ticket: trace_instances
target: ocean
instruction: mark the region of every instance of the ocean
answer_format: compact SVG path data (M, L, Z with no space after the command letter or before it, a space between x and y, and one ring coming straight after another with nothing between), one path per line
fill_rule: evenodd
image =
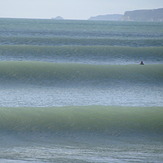
M11 19L1 18L0 21L0 162L5 163L64 163L68 162L75 163L138 163L163 163L163 23L159 22L126 22L75 20ZM142 60L145 65L139 65Z

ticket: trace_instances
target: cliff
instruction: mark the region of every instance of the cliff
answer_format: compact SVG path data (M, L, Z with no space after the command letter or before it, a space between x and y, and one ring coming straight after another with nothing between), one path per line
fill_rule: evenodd
M90 19L88 20L98 20L115 21L137 21L154 22L163 22L163 8L158 8L160 9L143 10L126 11L124 14L125 15L120 14L116 14L100 15L96 16L88 18Z
M140 10L130 11L126 11L123 18L124 21L139 21L154 22L162 22L163 20L163 8L159 8L161 9L145 10Z

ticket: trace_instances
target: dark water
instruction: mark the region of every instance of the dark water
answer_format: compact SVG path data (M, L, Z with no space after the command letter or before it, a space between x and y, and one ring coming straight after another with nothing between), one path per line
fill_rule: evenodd
M0 162L55 162L64 163L68 161L76 163L87 162L97 163L113 162L117 163L130 162L157 162L161 163L163 160L163 145L162 141L163 131L163 64L163 23L156 23L85 21L66 21L15 19L0 19L0 127ZM146 65L138 65L142 59Z

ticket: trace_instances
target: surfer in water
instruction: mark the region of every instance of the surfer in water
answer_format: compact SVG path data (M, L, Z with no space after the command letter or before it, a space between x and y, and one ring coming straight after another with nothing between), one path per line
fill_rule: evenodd
M140 65L144 65L144 62L142 61L141 60Z

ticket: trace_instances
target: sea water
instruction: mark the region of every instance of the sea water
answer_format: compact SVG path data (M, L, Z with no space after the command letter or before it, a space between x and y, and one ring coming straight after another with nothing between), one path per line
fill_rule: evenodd
M152 162L161 163L163 160L163 99L163 23L92 21L52 20L8 19L0 19L0 127L0 162L4 162L8 163L19 162L23 163L30 162L52 162L63 163L67 162L82 163L104 163L113 162L117 163L130 162ZM140 61L144 61L145 65L139 65Z

